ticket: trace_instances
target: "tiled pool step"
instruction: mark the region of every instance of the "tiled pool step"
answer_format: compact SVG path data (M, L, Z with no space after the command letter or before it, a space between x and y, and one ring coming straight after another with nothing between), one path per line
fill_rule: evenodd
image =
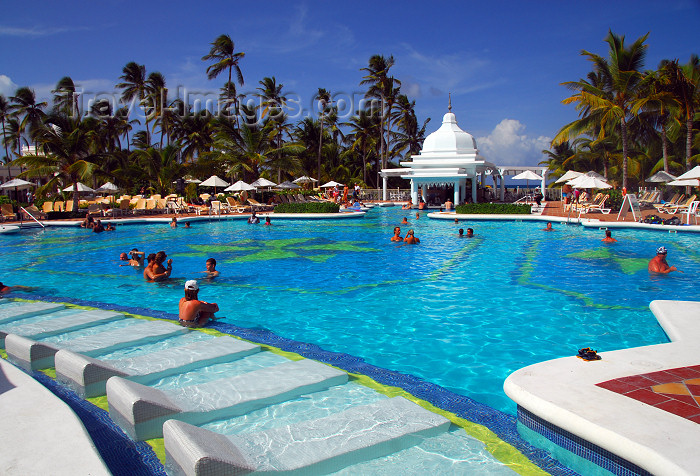
M26 337L38 338L98 325L115 320L124 318L124 315L113 311L93 310L88 311L76 311L63 316L29 323L15 322L8 324L0 324L0 340L4 348L4 339L9 333Z
M13 305L16 303L10 303L0 307L0 323L13 322L20 319L49 313L66 308L63 304L48 303L40 302L22 303L18 305Z
M106 390L106 380L113 376L122 376L138 382L140 377L157 378L176 373L186 372L198 367L220 362L235 360L260 351L260 346L229 337L224 336L214 338L135 357L116 360L101 361L66 349L59 350L55 356L55 364L57 379L84 398L104 395Z
M165 392L117 377L110 378L106 385L110 416L129 436L138 441L162 436L162 425L166 420L175 418L195 424L203 423L228 416L240 415L271 404L347 382L348 378L346 373L315 361L305 360L293 361L228 378L220 379L203 384L190 386Z
M176 474L192 474L214 476L230 474L244 474L248 472L296 474L325 474L359 462L384 456L414 445L426 437L435 436L447 431L451 423L446 418L428 411L400 396L357 407L322 418L240 436L224 436L175 420L166 421L163 428L168 470Z
M260 351L260 347L231 337L209 337L194 341L188 337L192 331L169 322L140 320L112 322L123 315L104 311L81 311L69 309L22 323L24 318L64 310L64 305L39 305L23 303L7 307L6 320L0 322L0 333L7 329L6 346L9 358L27 370L56 366L57 380L83 396L107 394L111 418L134 440L144 440L165 435L168 467L172 473L211 476L251 471L262 473L281 471L290 474L325 473L359 467L384 468L384 460L415 466L415 455L423 456L425 447L436 448L433 465L450 459L450 450L441 453L445 437L455 447L463 442L449 431L450 421L400 397L389 399L367 388L358 392L356 383L348 384L348 373L308 359L290 361L279 355ZM139 348L147 344L159 350L148 352ZM221 435L218 420L228 425Z
M162 338L187 331L178 325L159 321L136 322L131 326L82 337L59 344L35 341L18 335L8 334L5 340L5 347L10 359L22 368L36 370L54 366L54 356L59 349L64 348L83 354L90 355L109 352L120 348L136 345L158 338Z

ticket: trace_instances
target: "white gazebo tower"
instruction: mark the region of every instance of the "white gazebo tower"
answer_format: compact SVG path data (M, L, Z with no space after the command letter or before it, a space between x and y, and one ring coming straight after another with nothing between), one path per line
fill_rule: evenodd
M434 185L454 185L454 203L459 204L465 202L467 180L471 180L471 200L477 202L477 181L480 177L484 184L485 175L491 175L495 178L502 178L497 167L483 158L479 153L475 139L472 135L464 131L458 126L455 114L451 112L452 108L450 99L448 113L444 115L441 127L426 138L420 154L412 157L411 161L400 162L401 169L384 169L380 172L383 179L383 199L387 200L387 180L389 176L398 176L411 181L411 198L414 204L418 204L419 198L425 201L427 188Z

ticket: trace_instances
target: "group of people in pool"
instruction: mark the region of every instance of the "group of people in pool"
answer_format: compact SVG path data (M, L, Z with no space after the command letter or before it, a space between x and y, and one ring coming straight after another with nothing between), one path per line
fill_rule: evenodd
M650 273L667 274L675 271L683 273L674 266L669 265L666 259L668 251L666 247L662 246L657 249L656 255L649 261L648 268ZM605 236L601 241L605 243L614 243L618 241L612 237L612 233L608 228L605 232ZM555 231L551 222L548 222L546 226L542 231L546 231L548 232Z
M102 223L100 219L95 220L89 213L87 213L84 221L80 225L81 228L89 229L96 233L100 233L106 231L115 231L115 227L112 223L108 223L105 227Z

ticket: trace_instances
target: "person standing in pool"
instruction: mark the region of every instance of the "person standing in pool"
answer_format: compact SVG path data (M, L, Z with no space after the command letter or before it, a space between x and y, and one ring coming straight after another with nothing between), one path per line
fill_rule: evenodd
M444 206L446 211L448 212L452 210L453 203L451 202L449 198L445 201Z
M150 281L155 282L164 280L170 277L172 270L172 259L167 259L167 268L163 266L163 263L167 257L167 255L164 251L160 251L156 254L152 263L148 266L144 272L144 276Z
M206 273L208 278L212 278L216 277L220 274L218 270L216 270L216 260L213 258L208 258L205 265L206 269L205 273Z
M609 243L617 242L617 240L613 238L612 238L610 230L606 230L605 233L605 238L601 240L602 242Z
M407 217L403 217L403 220L399 223L402 224L409 224L407 220Z
M668 264L666 260L667 250L663 245L657 249L657 253L655 257L651 260L648 266L648 269L650 272L662 274L667 274L674 271L682 272L675 267Z
M396 226L395 228L394 226L394 234L391 239L392 242L401 242L403 241L403 237L401 237L401 231L400 227Z
M546 228L542 229L542 231L548 231L546 232L556 231L552 228L552 224L551 222L547 222Z
M464 238L464 229L460 228L458 231L458 237L460 238Z
M252 210L251 216L248 218L247 223L250 224L257 224L259 223L259 219L256 214L255 210Z
M468 228L467 231L466 237L469 238L473 238L474 236L474 232L472 228Z
M175 217L173 217L171 221L170 226L172 228L177 228L177 218Z
M196 280L189 280L184 284L185 296L179 300L179 318L178 322L181 326L190 328L201 327L207 324L210 320L214 318L214 313L219 311L219 306L215 303L209 303L198 300L198 294L199 288Z
M416 237L414 235L414 230L410 229L404 239L404 243L409 244L416 244L420 243L420 240Z

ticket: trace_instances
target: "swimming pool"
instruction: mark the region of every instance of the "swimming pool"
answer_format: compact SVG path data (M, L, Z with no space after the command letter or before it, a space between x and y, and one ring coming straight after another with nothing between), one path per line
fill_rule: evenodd
M389 242L392 230L407 213L396 208L372 209L364 218L336 221L273 220L273 227L221 220L194 223L192 229L171 229L167 224L119 226L116 233L95 234L76 229L57 229L4 236L0 274L5 282L39 287L35 294L154 309L175 313L185 279L202 278L206 258L215 257L222 275L211 282L201 281L200 298L218 303L226 320L242 327L263 327L287 338L317 344L327 350L351 354L383 368L410 374L513 415L516 407L502 392L503 379L513 370L540 361L575 354L579 348L587 346L603 351L668 341L647 306L652 299L695 299L694 279L700 259L695 235L622 230L613 232L619 242L612 245L601 244L602 232L577 226L555 225L555 233L542 232L543 223L494 221L455 223L407 215L421 245L403 246ZM149 253L164 249L174 261L172 279L167 283L147 284L133 268L119 266L118 254L134 247ZM645 265L660 244L669 247L669 261L686 273L650 278ZM455 235L458 228L474 227L477 238L460 239Z

